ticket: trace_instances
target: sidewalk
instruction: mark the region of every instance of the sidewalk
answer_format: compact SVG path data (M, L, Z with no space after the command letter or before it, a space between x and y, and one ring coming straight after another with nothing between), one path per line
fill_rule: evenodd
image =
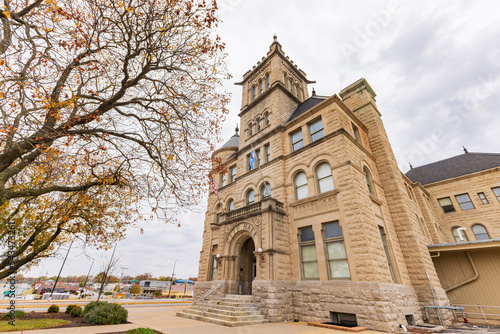
M158 307L138 308L128 309L129 313L129 320L132 324L70 328L36 330L21 332L8 332L17 334L96 334L125 331L135 328L146 327L159 331L165 334L257 334L259 333L266 334L270 333L275 334L346 334L349 332L312 327L303 322L295 323L291 322L287 323L269 323L249 326L237 327L227 327L198 321L184 318L176 317L174 314L185 307L181 307L172 306L168 307ZM380 334L383 332L370 331L363 331L362 334Z

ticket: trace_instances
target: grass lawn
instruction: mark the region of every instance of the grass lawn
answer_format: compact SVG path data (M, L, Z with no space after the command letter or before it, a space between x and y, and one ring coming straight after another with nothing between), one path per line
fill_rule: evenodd
M69 323L70 321L58 319L29 319L25 320L15 320L15 326L9 324L8 321L0 321L0 332L19 331L25 330L40 329L54 327Z

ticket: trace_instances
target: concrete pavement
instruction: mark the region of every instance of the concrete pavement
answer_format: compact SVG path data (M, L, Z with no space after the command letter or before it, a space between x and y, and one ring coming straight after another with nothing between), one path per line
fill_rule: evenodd
M295 323L291 322L287 323L268 323L256 325L239 327L227 327L198 321L184 318L176 317L175 313L188 306L160 306L152 308L140 308L128 309L129 315L128 320L133 324L128 324L105 326L95 326L85 327L36 330L29 331L29 334L92 334L125 331L135 328L146 327L159 331L166 334L266 334L270 333L275 334L345 334L349 332L312 327L308 326L304 322ZM362 334L380 334L383 332L371 331L363 331ZM16 334L22 334L22 332L9 332Z

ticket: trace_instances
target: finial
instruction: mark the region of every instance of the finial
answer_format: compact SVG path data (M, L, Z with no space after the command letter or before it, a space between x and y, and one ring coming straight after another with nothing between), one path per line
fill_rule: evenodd
M413 169L413 167L410 161L409 164L410 169Z
M468 152L468 150L463 146L464 153L467 154Z
M312 90L312 96L315 96L316 94L316 92L314 88Z
M236 135L238 135L239 127L238 129L238 124L237 124L235 129Z
M277 36L275 33L273 37L273 42L277 42Z

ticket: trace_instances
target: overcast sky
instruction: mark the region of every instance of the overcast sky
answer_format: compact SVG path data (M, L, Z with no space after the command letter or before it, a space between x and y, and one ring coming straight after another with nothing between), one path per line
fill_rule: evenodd
M497 107L500 103L500 3L492 1L353 1L346 1L218 0L223 21L218 32L226 43L229 59L229 70L234 76L225 88L232 93L230 112L223 126L223 142L233 135L241 103L241 86L233 85L266 54L275 33L287 55L316 83L309 86L309 93L314 87L318 95L333 95L360 78L366 78L376 93L377 103L400 168L406 173L410 161L414 167L464 153L462 145L472 152L499 152L500 119ZM124 274L135 275L150 271L154 276L171 275L176 258L176 277L197 276L205 208L202 204L199 214L183 214L181 228L170 224L152 223L144 227L143 235L136 229L131 230L126 239L118 243L117 252L123 254L122 266L128 268ZM86 274L92 262L82 254L82 248L75 246L61 275ZM42 274L56 275L63 258L48 260L28 273L34 276ZM86 253L96 259L92 272L96 274L100 269L103 253L90 250Z

